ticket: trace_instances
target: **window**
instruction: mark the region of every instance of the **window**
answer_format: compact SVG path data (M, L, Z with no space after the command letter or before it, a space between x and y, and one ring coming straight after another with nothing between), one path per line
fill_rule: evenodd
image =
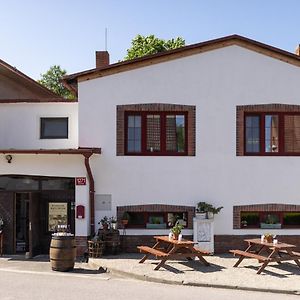
M125 154L132 155L138 154L141 155L187 155L187 112L125 112Z
M300 228L300 212L281 212L263 211L265 212L259 211L261 212L241 212L240 217L240 228L245 229L257 228L266 229L273 229Z
M127 227L128 228L135 228L158 229L164 229L173 227L177 221L185 227L187 227L187 220L188 212L155 212L145 211L143 212L128 212L129 217L129 221Z
M244 126L245 146L244 144L245 154L248 155L300 155L300 114L296 113L274 112L270 113L260 112L255 113L245 113Z
M61 117L57 118L41 118L40 137L42 139L63 139L68 138L68 118L64 117Z

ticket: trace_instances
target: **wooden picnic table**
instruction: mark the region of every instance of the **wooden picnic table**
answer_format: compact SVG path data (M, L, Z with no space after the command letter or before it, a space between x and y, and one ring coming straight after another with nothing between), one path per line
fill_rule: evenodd
M295 245L288 244L280 242L276 244L271 243L267 242L262 242L261 239L246 239L245 242L247 242L248 246L245 251L239 250L230 250L230 252L240 257L236 263L235 263L234 267L236 267L242 262L244 258L253 258L258 260L262 264L256 274L260 274L266 267L270 262L275 262L279 264L284 261L289 261L294 260L296 264L300 267L300 263L299 261L300 257L300 253L293 251L296 247Z
M156 241L155 245L152 247L144 246L140 246L136 247L140 250L140 252L145 254L139 263L145 262L147 258L151 255L156 257L156 258L161 260L158 265L153 270L157 270L165 264L167 260L178 259L186 259L191 260L196 257L200 258L199 259L204 265L208 266L210 264L204 259L203 255L209 255L210 253L206 251L200 249L195 246L195 242L183 239L180 241L171 239L167 236L153 236Z

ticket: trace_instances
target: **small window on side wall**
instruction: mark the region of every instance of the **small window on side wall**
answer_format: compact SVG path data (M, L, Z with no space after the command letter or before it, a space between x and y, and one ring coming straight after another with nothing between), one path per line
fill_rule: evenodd
M68 137L68 118L66 117L59 117L51 118L53 117L49 118L41 118L40 134L40 138L43 139L67 139Z

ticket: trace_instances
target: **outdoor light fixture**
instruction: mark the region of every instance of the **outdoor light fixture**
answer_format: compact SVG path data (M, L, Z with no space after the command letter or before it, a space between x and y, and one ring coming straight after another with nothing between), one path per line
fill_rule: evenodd
M12 159L12 155L6 155L5 157L8 163L11 163Z

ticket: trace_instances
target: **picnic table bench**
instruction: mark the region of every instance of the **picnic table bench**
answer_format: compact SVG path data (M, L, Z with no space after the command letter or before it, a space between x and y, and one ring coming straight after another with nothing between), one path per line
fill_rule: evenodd
M191 260L197 256L201 262L208 267L209 263L202 257L205 255L209 255L210 253L199 248L194 246L197 243L184 239L180 241L172 239L166 236L155 236L156 243L153 247L145 246L140 246L136 247L140 250L140 252L145 254L139 262L140 264L146 261L150 255L155 256L156 258L161 260L158 265L153 270L157 270L165 264L167 260L178 259L186 259Z
M294 252L293 249L297 247L294 245L278 242L280 243L275 244L267 242L263 242L259 239L247 239L245 240L248 244L246 251L238 250L230 250L230 252L239 257L238 261L235 263L234 267L238 267L239 264L246 258L253 258L258 260L258 262L262 263L261 267L258 269L257 274L260 274L266 267L270 262L275 262L279 264L285 261L289 261L293 260L300 268L300 261L299 263L300 256L300 252Z
M260 262L262 262L268 259L268 258L265 257L261 255L259 255L255 253L239 250L231 250L229 251L235 255L238 255L242 257L245 257L257 259ZM235 267L241 262L234 264L234 268Z

